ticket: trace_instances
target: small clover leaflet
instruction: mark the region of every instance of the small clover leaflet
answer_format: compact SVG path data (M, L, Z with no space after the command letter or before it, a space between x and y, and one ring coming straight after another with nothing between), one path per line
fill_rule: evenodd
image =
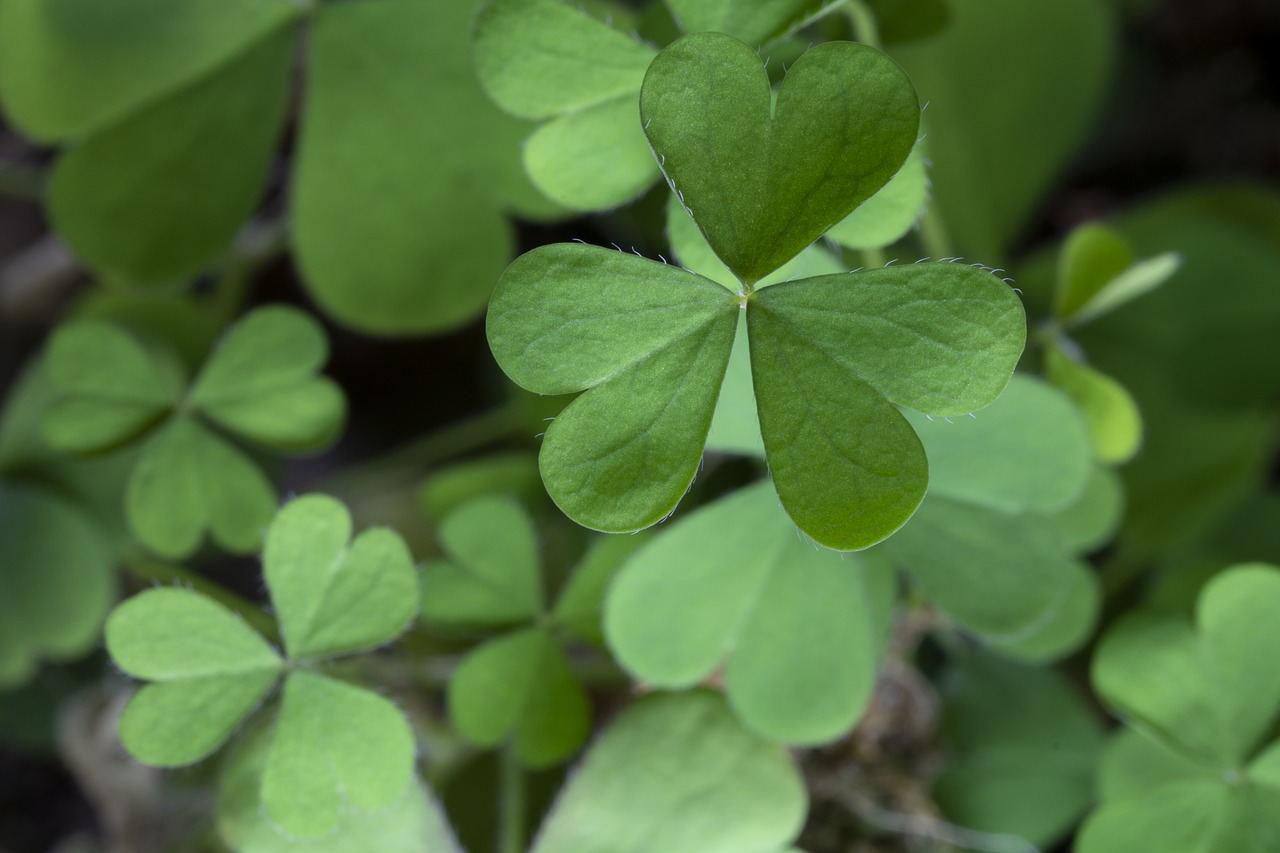
M260 798L267 818L292 836L321 836L335 828L341 809L379 809L397 801L412 777L414 741L405 719L394 705L376 694L301 666L312 660L366 651L396 639L417 615L417 579L411 556L398 536L387 529L368 529L351 541L351 520L344 506L328 496L312 495L295 500L281 510L268 529L263 568L284 639L284 657L225 607L194 591L170 588L148 590L118 605L106 624L106 646L116 664L127 673L148 682L130 699L119 724L123 744L140 762L160 766L179 766L199 761L222 745L284 676L282 699L262 780Z
M756 289L756 283L790 260L894 176L914 145L919 111L909 80L880 52L857 44L832 43L810 50L790 69L772 114L768 79L754 50L728 35L707 33L683 37L653 60L640 98L647 134L664 170L715 252L743 284L738 293L685 270L584 245L548 245L518 258L504 273L491 300L487 334L497 362L516 383L539 394L583 393L550 425L539 458L547 492L568 515L583 525L612 533L654 525L674 509L697 470L741 313L745 312L755 393L768 462L784 506L799 527L823 545L842 550L865 548L887 537L912 515L927 488L927 464L918 437L895 406L941 415L966 413L991 403L1005 386L1026 340L1022 305L1005 284L977 268L937 263L809 278Z
M1274 615L1280 607L1280 571L1270 565L1246 564L1227 569L1204 586L1197 603L1194 626L1179 618L1148 613L1127 615L1105 635L1093 659L1092 680L1102 699L1136 731L1117 740L1104 764L1102 804L1086 821L1077 842L1080 853L1110 853L1148 844L1162 850L1271 850L1280 831L1275 804L1280 801L1280 743L1269 741L1280 704L1280 683L1273 677L1280 636Z
M544 599L535 531L528 516L512 499L483 496L447 515L438 530L446 558L427 563L422 584L423 621L440 628L510 629L467 654L448 686L449 711L461 735L480 746L492 746L511 738L522 762L536 768L561 762L580 747L590 731L590 707L585 693L568 663L558 630L591 642L600 642L599 615L605 587L624 556L644 540L616 542L606 539L585 558L562 593L555 607L549 610Z
M328 354L323 330L303 312L284 306L267 306L247 315L226 332L188 389L171 354L150 349L121 328L99 320L74 320L55 331L46 355L50 379L62 395L45 412L44 435L54 449L77 454L111 449L147 437L126 489L126 516L136 537L152 551L170 558L186 557L197 548L206 530L226 550L245 553L255 550L277 504L274 488L248 456L221 436L225 432L276 452L295 453L317 450L333 442L345 418L345 400L337 384L317 374Z

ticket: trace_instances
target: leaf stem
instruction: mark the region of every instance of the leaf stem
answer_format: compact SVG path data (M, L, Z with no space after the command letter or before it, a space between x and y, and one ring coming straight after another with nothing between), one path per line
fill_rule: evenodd
M252 627L273 642L278 642L279 638L276 622L258 604L187 568L158 560L136 551L128 551L122 557L122 566L127 573L140 580L163 585L181 585L197 591L222 604L239 615Z
M872 270L881 268L885 266L887 258L883 248L875 248L861 250L861 256L863 265L866 270Z
M879 28L874 14L868 6L861 0L846 0L846 10L852 26L854 36L857 41L872 47L880 49L880 41Z
M922 243L926 254L935 261L944 258L953 257L953 250L951 240L944 221L935 201L931 199L925 212L921 218L919 226Z
M508 743L500 753L499 853L522 853L524 847L526 799L526 783L524 771L520 763L513 743Z

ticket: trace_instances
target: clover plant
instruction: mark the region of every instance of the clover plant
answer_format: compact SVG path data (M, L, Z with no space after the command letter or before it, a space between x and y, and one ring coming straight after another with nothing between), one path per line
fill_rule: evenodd
M1280 848L1279 625L1280 497L1274 482L1280 395L1280 197L1261 186L1209 184L1145 193L1173 149L1143 149L1139 102L1169 56L1139 0L113 0L0 0L0 316L0 754L32 801L0 804L0 848L205 853L835 853L856 848L1269 853ZM93 811L94 828L34 824Z

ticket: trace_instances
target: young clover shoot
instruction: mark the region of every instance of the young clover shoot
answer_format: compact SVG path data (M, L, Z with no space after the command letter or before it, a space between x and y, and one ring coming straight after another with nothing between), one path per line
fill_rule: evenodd
M445 517L438 530L445 558L427 563L422 582L423 621L438 628L504 631L468 654L449 683L448 702L451 716L461 736L479 746L495 746L510 739L521 762L533 768L557 764L576 752L590 733L591 714L587 697L565 654L563 643L572 637L600 644L601 603L607 583L625 555L643 543L643 537L607 537L583 560L552 610L546 606L540 569L536 532L527 513L514 500L486 496L468 502Z
M1280 680L1275 678L1275 661L1280 653L1280 570L1265 564L1244 564L1219 573L1200 591L1193 624L1180 617L1150 612L1128 613L1104 635L1092 661L1092 681L1100 696L1133 730L1120 735L1102 764L1101 803L1085 823L1076 841L1079 853L1109 853L1135 849L1260 851L1272 849L1280 829L1275 803L1280 802L1280 742L1274 739L1274 724L1280 709Z
M1178 253L1169 252L1137 262L1127 241L1119 233L1102 225L1086 224L1073 231L1063 246L1059 260L1051 317L1042 337L1047 378L1075 400L1088 419L1098 460L1112 465L1124 463L1136 454L1142 442L1143 422L1134 398L1119 382L1085 363L1081 348L1069 336L1069 332L1111 312L1159 287L1176 272L1182 263Z
M46 412L42 430L52 448L66 453L93 453L141 443L141 450L127 484L125 512L131 531L144 546L163 557L181 559L195 552L206 533L223 549L241 554L256 551L277 504L274 487L248 455L224 436L232 436L280 454L316 452L334 441L345 420L346 401L338 385L317 374L328 357L328 345L322 328L306 314L288 306L267 306L245 316L223 335L194 381L187 385L172 353L153 348L120 327L98 320L72 320L54 332L45 357L50 379L60 394Z
M351 540L352 522L344 505L325 495L307 495L285 505L270 524L263 552L264 575L283 640L283 655L224 606L199 593L174 587L144 591L119 605L107 619L107 651L123 671L146 682L130 700L120 721L120 737L127 750L143 763L170 768L195 763L219 748L283 679L280 703L262 776L259 798L265 816L288 836L323 836L335 829L342 811L383 809L398 801L413 778L414 738L403 715L390 701L368 690L325 676L316 666L324 660L371 650L397 639L418 614L418 582L412 559L400 536L386 528L368 529Z
M830 42L807 51L788 71L774 106L769 79L755 49L728 35L704 32L679 39L652 61L641 90L640 111L645 133L673 190L739 286L732 290L684 269L578 243L546 246L519 257L500 278L488 312L488 338L498 364L520 386L543 395L582 392L548 428L539 458L547 491L566 514L584 526L608 532L633 531L654 524L672 513L697 471L739 322L745 313L755 398L766 456L782 506L798 526L821 545L840 550L863 549L891 535L913 514L927 490L928 468L921 442L898 406L932 415L965 414L992 403L1007 383L1025 343L1025 317L1019 299L1003 281L973 266L939 263L804 278L763 287L756 286L874 194L900 170L916 143L920 107L907 75L878 50L854 43Z

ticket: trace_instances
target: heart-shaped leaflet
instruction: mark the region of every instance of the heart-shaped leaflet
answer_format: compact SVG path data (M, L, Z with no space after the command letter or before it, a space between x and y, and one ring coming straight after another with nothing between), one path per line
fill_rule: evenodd
M748 288L787 262L885 185L898 171L916 143L919 121L919 103L908 77L892 60L874 48L851 42L830 42L808 50L788 72L774 107L768 75L754 48L722 32L687 35L666 48L651 64L641 91L640 110L646 134L666 176L719 257Z

